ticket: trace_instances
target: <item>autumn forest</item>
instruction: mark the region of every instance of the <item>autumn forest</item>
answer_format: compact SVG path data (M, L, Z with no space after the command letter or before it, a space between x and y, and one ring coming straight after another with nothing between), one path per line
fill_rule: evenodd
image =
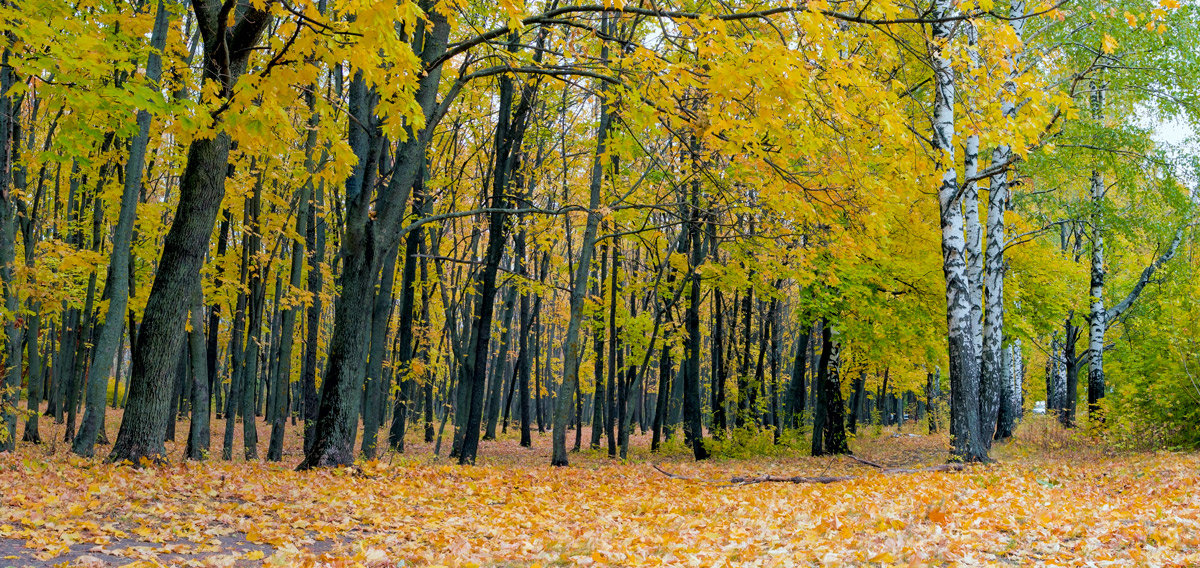
M1200 288L1200 12L1184 0L648 0L574 4L551 0L188 0L0 0L0 530L0 566L800 565L1186 565L1200 562Z

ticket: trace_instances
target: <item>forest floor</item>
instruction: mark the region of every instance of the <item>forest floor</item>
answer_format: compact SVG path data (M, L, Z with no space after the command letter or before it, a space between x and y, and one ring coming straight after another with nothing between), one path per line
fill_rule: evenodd
M512 431L482 445L477 467L461 467L431 456L433 448L410 437L409 451L347 469L295 473L302 445L291 423L284 463L243 462L239 442L235 461L184 462L181 457L187 422L179 422L172 465L139 469L74 458L60 439L64 427L43 419L43 445L21 444L15 454L0 456L0 566L351 566L766 565L1200 565L1200 455L1177 453L1116 453L1089 439L1063 433L1043 419L1030 420L1015 439L992 450L997 463L956 472L923 472L888 475L851 459L802 457L798 452L696 463L674 443L663 454L650 456L646 436L635 436L627 464L590 449L571 456L572 468L549 468L549 434L536 435L533 449L520 448ZM891 467L917 467L945 462L947 438L869 428L851 444L857 456ZM826 484L729 483L731 476L857 476L852 480ZM219 456L222 422L213 422L214 453ZM269 429L259 422L260 452L265 450ZM108 434L115 437L119 416L111 415Z

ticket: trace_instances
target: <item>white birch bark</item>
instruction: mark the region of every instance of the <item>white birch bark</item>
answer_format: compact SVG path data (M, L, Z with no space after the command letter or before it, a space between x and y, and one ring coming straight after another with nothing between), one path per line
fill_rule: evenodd
M1065 344L1058 342L1053 353L1054 361L1053 388L1055 404L1055 408L1059 414L1067 413L1070 404L1067 398L1067 366L1065 358Z
M972 130L965 138L963 162L964 176L962 196L962 204L964 219L967 272L971 294L971 335L975 345L976 358L981 358L983 346L983 334L981 326L983 315L983 230L980 218L977 175L979 162L979 135ZM968 21L963 24L968 46L967 51L971 69L976 69L979 65L979 56L977 48L978 32L972 22ZM981 390L981 398L986 394Z
M1004 340L1003 330L1004 316L1004 274L1006 269L1003 251L1006 244L1006 230L1004 218L1009 198L1009 167L991 175L988 202L987 226L986 273L984 277L984 302L986 306L981 337L981 424L984 443L990 443L994 433L1002 435L1010 435L1014 423L997 424L1003 401L1012 399L1011 382L1004 379L1001 359ZM1015 80L1019 67L1019 51L1007 55L1010 66L1008 78L1004 85L1002 113L1006 120L1010 120L1016 115L1015 98ZM1023 37L1026 8L1024 0L1013 0L1010 8L1011 26L1018 40ZM1008 163L1013 155L1009 144L1000 144L993 150L992 167ZM1015 421L1015 414L1010 412L1006 419Z
M1105 395L1105 378L1103 366L1103 355L1106 331L1136 300L1155 272L1175 255L1182 240L1187 223L1181 224L1167 250L1144 269L1139 279L1126 297L1114 307L1106 309L1104 297L1106 278L1103 211L1105 199L1105 186L1103 177L1099 169L1091 172L1091 196L1093 203L1091 223L1090 293L1088 357L1088 400L1089 420L1096 422L1104 420L1099 414L1100 401ZM1105 85L1093 82L1090 102L1093 119L1098 122L1103 120Z
M1009 347L1011 352L1010 381L1011 389L1008 394L1012 403L1014 410L1014 421L1019 421L1023 415L1024 405L1024 381L1026 370L1021 341L1018 337Z
M965 461L982 461L987 459L987 449L980 443L978 398L979 364L972 332L971 314L972 294L965 256L964 219L954 156L955 120L954 113L955 91L955 74L946 50L951 45L954 23L944 20L955 13L950 0L936 0L931 17L938 21L932 24L931 56L936 92L933 116L933 149L943 174L938 192L942 233L943 271L946 279L947 325L951 399L951 431L953 455Z
M1104 262L1103 210L1105 190L1103 176L1098 169L1091 171L1090 188L1092 203L1091 227L1092 231L1090 265L1088 368L1089 419L1095 419L1093 415L1098 398L1102 396L1104 386L1103 361L1103 349L1105 332L1107 328L1107 313L1104 302L1104 289L1106 273ZM1104 94L1102 85L1092 82L1090 101L1092 118L1098 122L1102 120Z

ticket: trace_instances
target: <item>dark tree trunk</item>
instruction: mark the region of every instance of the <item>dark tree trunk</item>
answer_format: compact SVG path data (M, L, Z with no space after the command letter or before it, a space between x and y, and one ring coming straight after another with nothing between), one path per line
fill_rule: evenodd
M374 459L376 451L377 433L382 420L379 410L382 400L380 384L383 379L383 372L387 335L393 307L393 293L397 259L399 253L398 249L387 250L380 274L379 286L375 294L372 310L370 336L370 346L364 386L362 409L363 431L361 451L366 459Z
M739 364L737 383L738 388L737 413L735 420L736 427L741 428L746 427L752 413L750 401L753 389L749 375L750 368L751 336L753 296L754 289L751 287L746 289L745 295L741 299L741 310L743 321L741 342L742 352Z
M202 460L207 458L210 444L209 374L206 367L207 359L203 325L204 313L204 303L202 290L198 286L194 293L194 301L190 315L192 328L189 334L189 342L192 377L192 401L191 420L186 450L187 459Z
M184 326L191 301L190 294L180 294L179 290L191 290L196 285L223 196L230 141L218 122L216 135L192 140L180 186L180 197L172 224L164 241L162 255L148 299L133 360L129 400L116 442L109 457L110 461L139 464L145 459L160 461L165 455L166 412L169 382L174 360L182 347ZM221 97L231 97L234 82L244 73L247 59L270 21L271 1L238 10L238 19L231 27L216 21L220 0L197 0L194 4L205 9L194 10L204 32L204 77L206 81L217 81Z
M291 374L296 319L298 308L290 304L282 313L280 337L278 345L278 365L275 387L277 393L291 393ZM291 405L281 396L277 396L276 407L273 417L270 441L267 456L267 461L282 461L282 456L286 419ZM305 247L305 242L295 238L291 243L291 260L287 295L292 296L301 288ZM310 217L309 212L309 203L312 192L312 184L311 180L302 188L299 200L299 210L296 217L296 235L307 235ZM311 162L311 153L314 143L315 129L310 132L306 144L308 155L307 161ZM311 172L313 167L310 162L306 168ZM276 303L281 300L277 296Z
M249 260L244 241L239 273L239 288L231 329L231 338L229 344L229 362L230 386L225 402L224 410L225 420L222 453L222 460L232 460L236 424L237 418L241 411L242 391L244 387L243 357L245 352L243 339L246 325L247 296L245 290L249 269L248 264Z
M533 313L539 311L540 297L535 303L531 313L529 302L529 294L525 293L521 295L520 306L520 318L522 326L518 349L519 353L516 368L519 387L518 402L520 426L520 446L525 447L532 447L531 433L530 400L529 390L530 386L530 368L529 337L532 332L532 323ZM524 231L518 238L518 252L519 258L524 256Z
M263 317L265 308L265 280L268 267L256 260L261 247L261 198L264 174L260 173L251 196L247 201L248 214L251 220L247 237L247 250L248 259L255 264L250 274L248 301L249 313L244 356L242 364L243 372L241 408L243 431L244 456L247 461L258 460L257 444L258 440L256 419L257 399L260 383L260 346L262 342Z
M811 455L845 454L850 453L845 432L844 407L841 395L839 372L839 345L832 340L832 332L830 324L825 321L822 332L822 352L818 370L820 412L822 420L814 423L814 442ZM821 430L822 445L817 446L817 430Z
M816 368L816 374L812 383L812 406L813 424L811 436L811 445L810 454L814 456L824 455L826 446L824 438L827 409L827 401L824 387L830 363L830 344L828 338L829 330L823 319L821 325L821 351Z
M1078 381L1079 371L1078 367L1079 359L1077 355L1076 348L1081 328L1073 324L1069 315L1064 324L1065 340L1063 346L1063 358L1066 371L1066 398L1062 401L1062 410L1059 414L1060 420L1063 427L1072 428L1076 425L1078 398Z
M424 442L430 443L434 441L434 420L435 416L433 374L428 374L422 378L424 394L424 407L423 411L424 427ZM430 305L429 288L425 285L422 289L422 299L421 322L430 322ZM422 281L427 282L429 278L426 258L422 257L420 264ZM422 341L421 360L429 361L428 341ZM418 250L424 255L425 244L422 239Z
M593 317L593 376L594 380L593 407L591 426L591 442L590 447L595 450L601 447L601 439L605 430L604 425L606 421L608 400L604 369L605 354L604 311L597 309ZM603 305L607 287L608 255L608 249L606 241L598 244L600 260L598 264L598 277L593 286L593 292L596 296L599 303Z
M533 350L534 356L534 370L533 374L534 382L534 395L535 417L537 424L539 434L544 434L546 430L545 419L545 410L543 405L541 373L542 366L540 365L542 348L542 327L540 323L540 315L536 310L534 314L535 345Z
M317 359L319 348L319 335L321 324L323 277L321 267L324 261L325 241L325 223L323 218L318 218L317 213L323 202L323 182L318 182L314 189L313 200L308 210L308 221L305 234L306 248L309 252L307 285L311 300L306 312L306 325L305 349L301 371L304 447L306 456L311 449L314 440L313 431L318 414L319 399L316 387Z
M180 400L185 388L189 383L188 379L189 361L188 363L189 351L188 346L185 342L181 347L180 353L178 354L176 368L173 377L173 386L172 395L169 406L166 441L175 441L177 423L179 418Z
M685 441L692 448L695 459L700 460L709 458L709 453L703 442L703 431L700 394L700 361L701 349L699 315L701 300L701 287L698 267L703 261L699 181L694 181L690 186L690 198L689 217L687 228L690 251L689 274L689 289L684 322L686 355L682 389L683 401L683 414ZM698 161L698 153L693 140L692 157L694 161Z
M394 403L392 420L389 431L389 447L398 452L404 452L404 441L407 423L409 403L407 393L412 382L410 375L412 371L413 353L413 340L416 270L419 262L423 263L424 259L417 256L423 247L424 231L421 227L406 234L405 241L405 259L401 278L400 297L400 309L397 333L396 375L400 383L400 389ZM421 214L424 209L424 175L421 174L414 185L412 210L415 216ZM432 390L427 388L427 407L425 423L428 438L432 438L432 419L428 415L432 407ZM423 292L422 312L426 312L428 308L427 292ZM424 381L429 388L433 384L427 376Z
M209 375L208 380L208 386L209 394L217 394L215 407L218 419L222 416L223 408L221 404L221 382L218 367L220 328L221 315L220 310L220 302L214 302L209 310L208 319L206 354L206 368ZM226 209L222 214L215 259L225 257L228 246L228 238L230 226L230 212ZM218 265L216 280L217 288L225 286L223 265Z
M370 209L382 140L374 110L378 97L359 71L355 71L349 90L349 112L352 117L349 135L350 146L358 160L351 176L347 179L344 196L345 228L341 241L341 294L336 298L334 329L328 351L328 358L312 440L300 468L347 465L353 462L355 438L368 356L373 287L378 270L377 245Z
M16 74L9 61L11 54L7 46L0 57L0 284L3 288L4 304L9 314L15 314L19 306L18 293L14 271L17 213L16 192L10 190L10 182L19 143L20 96L14 102L11 90L17 82ZM7 369L3 383L3 397L0 401L0 419L6 431L0 438L0 452L9 452L15 449L16 443L17 405L19 401L21 374L21 329L19 325L5 325L6 333L4 364Z
M483 440L495 440L500 416L501 405L504 389L508 356L513 329L512 317L515 310L516 298L516 287L509 287L505 294L499 323L504 329L490 372L491 377L490 386L487 402L487 417Z
M617 412L615 401L617 397L619 374L617 357L620 350L619 328L616 321L616 309L619 296L617 285L618 268L620 253L619 242L614 238L612 249L607 296L602 296L601 301L608 300L608 365L607 380L604 395L604 426L609 458L617 456L617 441L614 430L615 421Z
M713 299L713 316L711 354L712 361L711 376L711 390L712 434L715 439L723 439L726 428L726 418L725 414L727 370L724 357L725 352L724 331L724 304L723 293L719 287L715 287Z
M321 390L321 397L311 446L299 468L347 465L353 462L353 443L359 415L358 402L365 373L366 346L374 279L380 263L377 253L398 246L402 233L400 225L410 192L420 173L431 132L436 122L434 114L441 65L432 65L445 51L450 24L432 2L427 11L428 18L414 36L423 39L419 60L429 69L419 80L414 102L423 110L425 121L421 131L409 127L407 138L397 146L391 178L375 203L374 216L370 209L375 185L371 179L380 150L377 118L374 114L374 98L361 74L357 73L351 87L352 113L351 146L360 159L346 185L346 227L342 242L342 295L337 299L333 332L328 353L328 369Z
M801 323L799 327L800 331L788 389L785 404L784 421L787 428L797 429L801 428L806 405L806 361L810 340L809 326Z
M861 374L853 380L853 384L850 405L851 410L848 417L847 426L850 433L857 434L858 430L857 425L859 414L858 409L865 394L865 375Z

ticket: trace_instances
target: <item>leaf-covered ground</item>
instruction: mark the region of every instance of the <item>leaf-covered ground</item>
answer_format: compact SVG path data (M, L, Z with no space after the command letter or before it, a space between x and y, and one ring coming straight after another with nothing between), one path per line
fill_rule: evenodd
M548 467L549 435L536 436L535 449L521 449L510 436L483 446L479 467L460 467L430 458L430 446L414 442L407 456L391 455L354 469L297 473L299 440L292 434L284 464L208 461L139 470L71 457L63 444L23 445L15 455L0 456L0 566L111 565L334 566L735 565L777 566L891 564L920 565L1194 565L1200 563L1200 455L1171 453L1110 455L1098 450L1055 447L1061 436L1026 428L1022 439L994 450L998 463L960 473L883 474L845 458L773 457L693 463L681 454L652 458L640 452L626 465L591 451L575 455L570 469ZM945 438L894 434L894 430L865 435L854 443L857 454L890 466L924 465L944 459ZM768 483L730 485L730 476L787 475L861 475L852 481L824 485ZM652 468L652 462L692 480L671 479Z

